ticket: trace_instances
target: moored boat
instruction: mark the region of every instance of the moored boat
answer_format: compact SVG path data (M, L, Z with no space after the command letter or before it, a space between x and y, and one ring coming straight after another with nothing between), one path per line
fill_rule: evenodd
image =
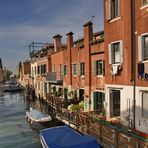
M3 90L6 92L16 92L24 90L22 89L24 88L15 82L17 81L10 81L6 82L7 83L3 86Z
M45 113L35 110L31 109L31 110L26 112L26 117L28 121L32 124L36 124L37 123L42 125L46 125L50 123L52 121L52 117L49 115Z
M23 87L16 85L4 85L4 91L7 92L16 92L24 90L23 89Z
M46 129L40 130L40 140L43 148L101 148L97 141L94 137L87 135L82 135L73 129L67 126L60 126L58 127L54 127Z

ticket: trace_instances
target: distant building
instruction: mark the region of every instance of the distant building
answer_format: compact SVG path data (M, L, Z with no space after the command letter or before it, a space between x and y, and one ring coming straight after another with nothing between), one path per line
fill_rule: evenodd
M1 57L0 59L0 82L3 82L3 69Z
M24 86L31 85L32 84L31 73L31 68L30 61L26 60L28 61L26 61L22 63L20 61L19 66L19 82Z

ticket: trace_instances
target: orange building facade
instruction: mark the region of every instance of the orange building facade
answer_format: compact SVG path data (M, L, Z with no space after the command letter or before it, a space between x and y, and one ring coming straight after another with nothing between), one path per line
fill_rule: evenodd
M128 1L130 0L104 0L104 21L105 43L105 69L107 74L105 77L105 99L107 111L106 112L107 119L119 118L121 123L129 127L133 127L141 131L148 133L148 117L147 119L148 111L148 106L147 108L148 100L147 65L148 38L148 1L142 0Z
M83 25L83 31L84 33L83 38L73 42L73 32L66 33L67 40L66 44L61 43L62 36L58 34L53 37L54 41L53 42L31 56L31 72L32 84L36 91L36 95L46 99L46 94L49 93L55 95L64 100L66 108L73 99L78 103L82 101L83 103L83 111L93 111L101 115L106 116L107 120L117 120L122 124L129 127L133 127L141 131L148 133L148 90L148 63L147 65L148 55L148 0L135 0L135 2L128 0L104 0L104 31L93 33L93 25L91 21Z

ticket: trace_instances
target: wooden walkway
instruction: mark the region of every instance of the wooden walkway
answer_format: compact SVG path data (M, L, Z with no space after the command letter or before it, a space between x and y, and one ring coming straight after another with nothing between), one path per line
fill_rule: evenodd
M86 113L82 112L69 112L67 109L63 108L63 103L62 99L48 94L46 98L47 98L46 103L53 108L53 112L59 120L63 122L71 127L75 129L83 134L88 134L93 136L97 138L98 142L105 148L148 148L148 140L145 139L141 137L135 133L128 131L128 129L127 128L120 125L116 126L111 125L110 123L97 117L93 112Z

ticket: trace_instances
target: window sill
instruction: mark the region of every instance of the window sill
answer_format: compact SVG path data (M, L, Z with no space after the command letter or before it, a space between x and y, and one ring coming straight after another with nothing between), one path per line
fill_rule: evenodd
M102 77L103 77L102 73L101 75L96 75L97 78Z
M143 63L148 63L148 60L144 60L144 61L141 62Z
M82 75L79 77L83 78L86 76Z
M121 17L117 17L113 19L108 22L111 23L116 21L120 19L121 19Z
M123 64L120 63L116 63L118 64L111 64L111 66L119 66Z
M140 9L140 10L144 9L148 7L148 4L145 4L141 6Z
M148 117L145 117L141 115L141 119L144 120L148 120Z

